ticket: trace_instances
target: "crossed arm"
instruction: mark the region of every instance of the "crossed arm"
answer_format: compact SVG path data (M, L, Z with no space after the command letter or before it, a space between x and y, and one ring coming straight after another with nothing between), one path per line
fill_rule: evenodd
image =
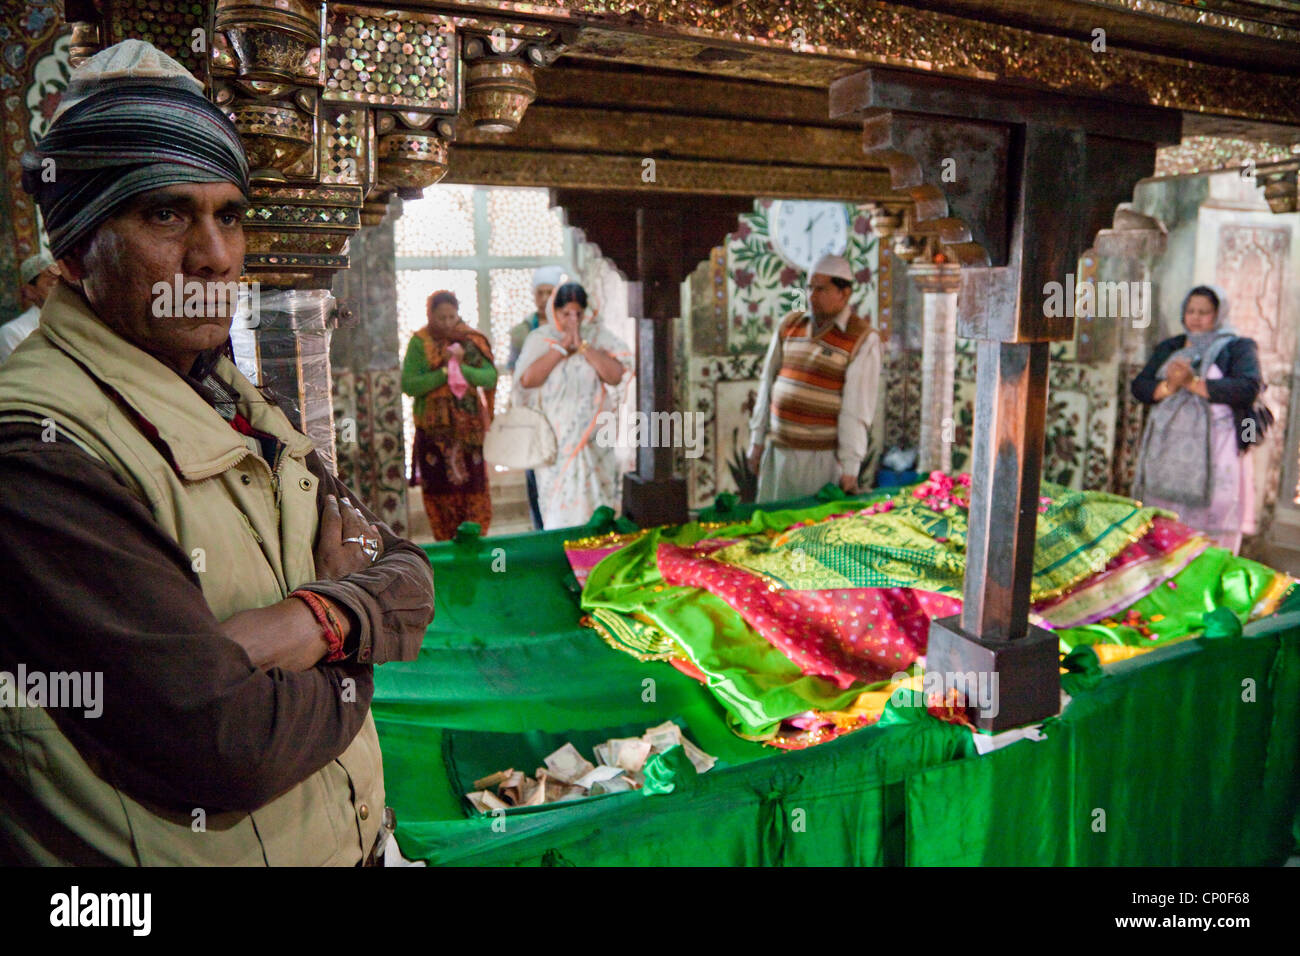
M1213 403L1226 404L1235 407L1249 406L1258 396L1262 381L1258 358L1258 347L1252 339L1238 338L1228 349L1227 373L1222 377L1212 380L1197 376L1186 361L1180 360L1171 363L1164 380L1157 378L1157 374L1177 347L1177 339L1166 340L1158 346L1145 366L1132 383L1131 390L1135 398L1146 404L1153 404L1164 400L1181 389L1185 389Z
M0 434L0 555L8 571L0 577L0 605L8 609L4 639L0 643L0 670L102 672L103 714L93 719L76 710L52 709L48 712L93 766L103 766L129 793L163 803L236 810L253 810L336 758L352 741L366 717L373 689L371 662L414 658L432 612L432 575L423 551L399 538L363 509L383 539L384 555L365 569L308 585L349 615L348 657L335 664L318 663L325 650L315 620L297 598L246 614L256 615L230 629L212 615L186 554L157 525L148 511L107 468L70 444L40 442L39 431L15 438L12 425ZM323 494L347 492L317 461L308 465L321 477ZM252 634L269 650L259 667L239 637ZM294 632L285 642L276 639L280 625ZM289 656L286 666L273 666L277 653Z

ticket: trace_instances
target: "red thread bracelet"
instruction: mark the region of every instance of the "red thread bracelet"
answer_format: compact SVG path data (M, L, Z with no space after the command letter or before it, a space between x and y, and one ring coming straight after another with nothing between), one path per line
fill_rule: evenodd
M294 590L290 595L299 599L308 606L321 628L321 636L327 646L326 662L332 662L343 659L346 655L344 651L344 631L341 623L327 603L314 593L306 590Z

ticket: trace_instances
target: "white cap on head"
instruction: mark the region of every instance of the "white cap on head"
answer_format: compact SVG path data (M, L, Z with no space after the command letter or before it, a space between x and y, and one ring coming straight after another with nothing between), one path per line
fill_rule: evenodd
M172 87L185 90L200 96L204 95L203 85L177 61L148 42L137 39L127 39L95 54L73 71L51 122L57 119L72 106L102 88L126 84Z
M548 285L554 287L560 284L565 275L564 269L556 264L537 268L533 273L532 286L534 290L542 286Z
M53 259L49 253L43 251L24 260L20 268L21 281L25 285L30 283L55 264Z
M842 279L850 282L854 281L853 271L847 259L841 256L828 254L819 259L812 268L810 274L822 274L834 278Z

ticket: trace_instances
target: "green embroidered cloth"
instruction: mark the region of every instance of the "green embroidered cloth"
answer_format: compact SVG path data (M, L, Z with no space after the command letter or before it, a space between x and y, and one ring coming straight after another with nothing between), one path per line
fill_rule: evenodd
M756 536L715 553L713 558L751 570L788 589L826 589L876 587L907 587L962 596L968 513L958 505L938 513L905 491L891 498L892 510L865 516L852 515L795 528L774 538ZM1059 594L1099 570L1115 555L1146 532L1159 509L1141 507L1133 500L1099 492L1081 492L1044 482L1041 489L1050 502L1038 516L1031 600L1038 601ZM729 528L715 534L727 538Z
M915 588L961 596L967 516L959 506L938 513L914 498L907 487L892 497L892 510L866 515L856 513L887 495L859 501L834 501L804 509L754 513L748 520L724 525L694 523L671 529L655 529L602 560L589 574L581 600L611 644L639 657L683 657L706 676L708 687L727 712L728 723L738 735L755 741L771 737L784 719L810 710L837 711L849 706L862 692L888 686L882 683L839 689L830 681L803 673L789 658L760 635L721 598L701 588L666 585L655 560L661 542L686 547L705 539L742 539L710 556L761 575L774 586L788 589ZM1112 494L1075 491L1044 482L1043 491L1051 500L1039 517L1032 598L1042 601L1080 583L1147 531L1158 510ZM1203 613L1226 606L1244 622L1274 578L1274 571L1212 547L1174 578L1174 588L1162 587L1135 605L1154 634L1149 638L1134 628L1095 625L1058 631L1063 650L1090 643L1152 644L1200 631Z
M769 735L783 718L810 709L836 710L848 705L863 689L841 691L829 681L805 675L779 650L764 640L722 599L702 589L664 585L655 560L656 549L661 540L684 546L716 533L694 524L677 529L655 529L601 562L592 572L583 591L583 606L601 621L613 617L629 617L628 633L652 630L655 639L677 656L684 654L708 677L709 688L727 711L729 725L741 736L754 739Z

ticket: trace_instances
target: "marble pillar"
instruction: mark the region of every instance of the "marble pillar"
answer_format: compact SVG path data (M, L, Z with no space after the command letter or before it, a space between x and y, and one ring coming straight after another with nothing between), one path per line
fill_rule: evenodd
M334 394L334 420L337 439L339 477L377 514L400 534L407 533L407 448L404 440L400 366L407 343L399 339L393 223L400 210L400 199L375 210L378 223L364 228L350 241L350 267L336 275L332 289L338 299L341 320L331 348Z
M294 426L309 436L329 468L334 471L336 458L334 441L329 352L334 319L335 298L326 290L273 290L260 290L251 322L255 339L259 385L273 390Z
M917 470L924 475L934 470L951 471L955 426L953 417L957 302L960 268L954 265L925 263L909 267L909 273L922 293L923 338L921 364L921 415Z

